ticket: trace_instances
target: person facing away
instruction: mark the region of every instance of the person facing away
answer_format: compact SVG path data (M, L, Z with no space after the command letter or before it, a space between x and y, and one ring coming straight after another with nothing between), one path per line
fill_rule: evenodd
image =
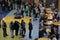
M31 22L31 18L28 25L29 25L29 38L32 38L31 35L33 27L32 23Z
M9 36L7 34L6 27L7 29L7 26L4 20L2 20L2 25L1 23L3 32L3 37Z
M14 38L14 24L12 20L10 23L10 33L11 31L10 35L11 33L11 38Z
M15 35L18 36L19 24L18 20L17 22L16 20L14 23Z
M25 23L23 19L21 22L22 33L22 37L24 37L26 32Z
M27 17L29 13L28 14L29 10L29 6L28 3L25 7L25 12Z

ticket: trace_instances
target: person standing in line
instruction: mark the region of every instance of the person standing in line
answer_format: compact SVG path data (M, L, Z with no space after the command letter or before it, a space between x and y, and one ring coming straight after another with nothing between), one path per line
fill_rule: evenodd
M11 33L11 38L14 38L14 24L12 20L10 23L10 33L11 31L10 35Z
M17 21L15 21L14 26L15 31L15 35L18 36L19 26L19 22Z
M3 37L9 36L7 34L6 27L7 29L7 26L4 20L2 20L2 25L1 23L3 32Z
M22 33L22 37L24 37L26 32L25 23L23 19L21 22Z
M21 23L19 23L20 28L19 26L19 32L20 36L22 36L22 32Z
M31 35L33 27L31 22L31 18L28 25L29 25L29 38L32 38Z

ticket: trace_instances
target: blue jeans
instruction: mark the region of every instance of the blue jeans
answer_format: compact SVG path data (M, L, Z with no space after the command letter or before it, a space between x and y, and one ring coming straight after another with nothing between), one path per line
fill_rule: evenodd
M22 37L22 28L19 28L19 33Z
M14 30L10 30L11 34L10 32L12 38L14 35Z

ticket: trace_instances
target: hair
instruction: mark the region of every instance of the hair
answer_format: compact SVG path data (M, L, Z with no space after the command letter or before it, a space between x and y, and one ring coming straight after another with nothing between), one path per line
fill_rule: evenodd
M21 20L22 23L24 20Z
M31 19L30 20L31 22Z
M14 21L11 21L11 25L13 22Z
M44 8L44 13L46 13L46 10Z

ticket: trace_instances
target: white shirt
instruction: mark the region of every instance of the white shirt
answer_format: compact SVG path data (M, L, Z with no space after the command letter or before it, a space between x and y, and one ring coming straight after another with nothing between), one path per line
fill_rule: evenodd
M44 12L45 7L41 7L43 8L40 8L41 12Z
M57 40L55 37L51 40Z
M42 8L42 4L39 4L39 8Z
M36 13L39 13L38 8L35 8Z

